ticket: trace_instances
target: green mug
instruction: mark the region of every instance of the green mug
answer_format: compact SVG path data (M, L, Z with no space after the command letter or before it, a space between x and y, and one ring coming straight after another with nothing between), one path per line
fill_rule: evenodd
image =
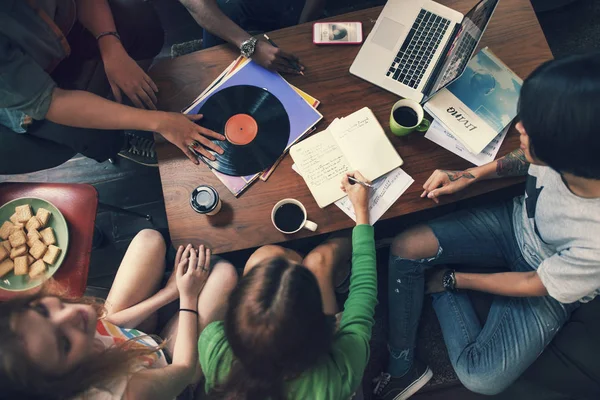
M424 118L424 111L422 106L418 102L408 99L402 99L395 103L391 110L390 119L390 128L393 134L400 136L408 135L414 131L425 132L429 129L430 121Z

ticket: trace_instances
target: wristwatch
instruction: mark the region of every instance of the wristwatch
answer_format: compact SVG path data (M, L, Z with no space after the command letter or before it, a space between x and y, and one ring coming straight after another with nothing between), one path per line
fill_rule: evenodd
M447 270L444 274L442 278L442 283L445 290L446 291L450 292L454 292L457 290L456 287L456 280L455 271L453 270Z
M241 44L240 49L241 53L244 57L249 58L254 54L258 40L254 37L251 37L245 41Z

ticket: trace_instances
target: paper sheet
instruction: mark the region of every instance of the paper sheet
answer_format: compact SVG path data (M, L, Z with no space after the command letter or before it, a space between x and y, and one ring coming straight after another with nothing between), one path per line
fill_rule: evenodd
M400 168L396 168L373 182L374 188L370 191L369 206L369 217L371 226L378 221L383 215L411 185L415 180ZM352 219L356 222L356 216L352 205L347 196L335 202L338 207ZM299 174L297 166L294 163L291 168Z
M494 161L500 147L511 125L510 124L502 131L478 154L474 154L468 151L459 140L455 138L452 134L442 123L435 119L424 137L468 161L478 166Z

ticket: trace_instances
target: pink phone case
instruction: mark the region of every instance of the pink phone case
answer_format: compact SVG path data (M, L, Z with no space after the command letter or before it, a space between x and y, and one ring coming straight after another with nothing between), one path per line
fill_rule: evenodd
M350 45L361 44L363 41L363 33L362 22L356 21L336 21L334 22L315 22L313 25L313 44L318 45ZM318 24L328 24L331 23L338 23L355 24L359 24L361 27L361 32L360 39L359 41L351 42L316 42L314 38L315 38L315 26Z

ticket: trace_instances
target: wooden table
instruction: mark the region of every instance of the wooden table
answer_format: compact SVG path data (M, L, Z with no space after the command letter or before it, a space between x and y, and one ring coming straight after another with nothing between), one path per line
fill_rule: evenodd
M302 179L291 169L292 159L287 156L267 182L256 182L236 199L205 166L195 166L174 146L168 143L157 145L159 165L171 237L175 246L191 242L207 244L217 253L242 249L340 230L353 226L353 221L333 205L320 210ZM399 97L349 74L349 68L359 50L359 46L315 46L312 42L312 24L305 24L270 33L271 38L281 47L296 54L307 68L306 76L287 76L288 81L322 101L319 110L324 117L317 127L321 131L335 118L345 116L365 106L372 109L405 162L403 169L414 178L415 182L393 207L382 217L387 219L419 211L437 206L433 201L420 198L421 186L436 168L461 169L469 167L469 163L417 134L399 138L390 134L388 121L391 107ZM551 59L552 55L529 0L501 0L480 45L487 46L521 77L525 77L544 61ZM159 63L152 69L150 74L159 87L159 108L179 112L188 104L237 57L238 51L230 46L220 46ZM271 224L270 216L273 205L279 200L288 197L297 198L307 207L309 218L320 225L316 234L305 230L293 235L280 234ZM207 217L194 213L189 204L190 194L195 187L202 183L210 184L217 188L224 202L223 210L215 217ZM457 195L443 200L451 202L504 188L519 183L519 178L482 182ZM329 20L362 21L365 35L370 32L382 8L377 7L336 17ZM437 0L448 6L465 13L475 4L475 0ZM513 127L500 150L499 157L518 147L518 136Z

